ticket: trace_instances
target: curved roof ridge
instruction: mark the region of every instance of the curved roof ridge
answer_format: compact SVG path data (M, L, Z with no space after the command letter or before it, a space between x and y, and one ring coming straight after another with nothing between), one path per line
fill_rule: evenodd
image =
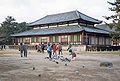
M77 10L73 10L71 11L70 11L58 13L47 15L48 16L57 15L69 13L74 12Z
M31 24L43 19L49 15L47 15L43 17L39 19L38 19L35 21L28 23Z
M87 17L94 19L94 20L102 22L103 21L97 20L99 19L94 18L82 13L83 12L76 11L79 13Z

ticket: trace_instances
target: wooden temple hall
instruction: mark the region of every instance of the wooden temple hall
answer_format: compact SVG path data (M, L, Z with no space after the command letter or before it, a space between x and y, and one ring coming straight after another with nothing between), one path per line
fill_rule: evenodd
M110 32L108 31L95 26L97 24L99 24L103 22L101 21L96 19L88 16L76 10L77 11L72 11L68 12L55 14L49 15L46 16L29 24L28 26L34 28L31 30L19 33L12 35L15 38L14 43L17 44L21 43L26 43L32 45L38 44L41 43L55 43L68 44L83 45L111 45L111 37L109 35Z

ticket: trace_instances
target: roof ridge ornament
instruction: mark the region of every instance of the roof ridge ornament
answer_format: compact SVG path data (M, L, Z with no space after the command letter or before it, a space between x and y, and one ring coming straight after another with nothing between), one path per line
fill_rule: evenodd
M77 18L81 18L81 17L78 12L80 11L77 10L75 11L77 16L79 17Z

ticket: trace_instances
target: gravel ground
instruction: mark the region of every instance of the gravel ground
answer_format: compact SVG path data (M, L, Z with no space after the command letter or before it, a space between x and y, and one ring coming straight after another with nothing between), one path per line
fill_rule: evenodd
M59 63L58 64L55 62L44 58L47 56L47 53L41 54L43 53L38 53L34 50L29 50L28 58L24 57L21 58L18 50L10 49L6 49L8 50L0 50L0 81L120 81L120 58L119 54L120 52L82 52L78 54L77 53L77 57L75 61L67 62L62 62L59 60L55 60ZM113 64L113 67L100 67L100 63L105 61L114 63ZM71 56L68 54L69 53L64 51L64 55L62 56L70 58ZM66 64L67 66L64 65Z

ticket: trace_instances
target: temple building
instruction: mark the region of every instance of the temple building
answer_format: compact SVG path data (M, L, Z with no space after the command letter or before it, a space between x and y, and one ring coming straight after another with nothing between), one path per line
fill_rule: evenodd
M96 25L102 23L102 21L96 19L86 15L76 10L77 11L72 11L63 13L53 14L52 15L48 15L40 19L30 23L29 24L28 26L34 28L31 30L19 33L12 35L15 38L14 43L17 44L22 43L20 42L25 43L32 45L38 44L41 43L60 43L66 45L72 43L70 44L79 45L111 45L111 37L109 35L110 31L109 31L99 28L99 26L96 27Z

